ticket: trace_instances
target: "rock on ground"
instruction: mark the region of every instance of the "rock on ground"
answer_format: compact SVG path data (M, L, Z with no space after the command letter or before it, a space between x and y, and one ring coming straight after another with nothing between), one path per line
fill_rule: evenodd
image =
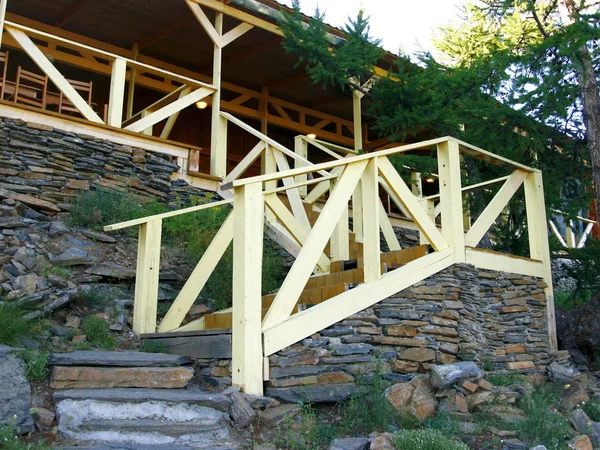
M368 450L369 448L370 440L367 438L342 438L333 440L327 450Z
M408 383L400 383L387 388L384 394L387 399L396 410L408 413L414 416L420 420L424 420L435 415L437 407L437 401L434 396L428 376L422 376L416 377Z
M0 424L8 423L15 419L19 432L24 434L33 431L33 419L30 412L31 392L30 383L26 380L24 365L20 359L13 355L5 353L0 355Z
M188 357L177 355L161 353L151 353L127 351L122 352L108 351L76 351L69 353L55 353L50 355L49 362L50 365L70 366L111 366L134 367L166 367L187 364L191 362Z
M443 389L450 386L467 380L471 381L480 379L484 376L484 372L473 362L458 362L453 364L441 365L434 365L431 369L431 385L436 389Z

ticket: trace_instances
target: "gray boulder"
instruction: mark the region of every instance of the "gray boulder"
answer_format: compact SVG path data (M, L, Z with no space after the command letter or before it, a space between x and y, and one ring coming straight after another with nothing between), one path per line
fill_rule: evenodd
M548 374L550 379L560 381L568 381L575 377L576 377L582 374L576 369L563 366L558 363L559 362L553 361L548 367Z
M431 370L431 379L430 379L432 387L436 389L443 389L455 384L468 380L472 381L481 379L484 375L483 370L478 367L474 362L458 362L453 364L441 365L434 365Z
M14 419L19 433L24 434L33 431L34 422L30 412L31 394L30 384L26 378L24 365L20 359L13 355L3 352L0 356L0 424L5 424L9 423Z
M329 445L328 450L368 450L370 445L370 440L367 438L338 438L331 442L330 447Z

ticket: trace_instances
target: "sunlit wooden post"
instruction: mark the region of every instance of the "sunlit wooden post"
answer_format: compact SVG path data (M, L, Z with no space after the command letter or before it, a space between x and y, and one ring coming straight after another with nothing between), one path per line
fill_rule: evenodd
M546 310L549 341L549 346L551 351L557 350L557 344L556 325L552 279L550 255L548 240L548 235L545 202L542 175L541 171L536 169L527 175L524 184L530 252L530 258L542 261L545 273L544 280L548 286L545 290L547 301Z
M464 228L463 221L463 210L459 147L458 142L450 139L442 143L438 144L437 148L439 183L442 223L442 234L450 246L454 246L456 262L465 262L466 258L465 253Z
M107 123L108 125L121 128L122 123L125 93L126 69L126 60L118 58L113 61L110 88Z
M5 14L6 16L7 1L9 0L0 0L0 49L2 45L2 40L4 28Z
M363 247L364 269L364 282L370 282L379 280L381 276L380 251L380 207L378 173L378 158L373 158L369 162L362 175L362 195Z
M348 224L349 216L348 207L346 206L343 210L338 222L334 230L330 240L330 248L332 261L346 260L350 259L349 236L349 228ZM331 185L330 192L333 192L335 183L332 180Z
M133 321L133 331L138 336L144 333L153 333L156 331L157 309L159 277L162 223L162 219L156 219L140 224L139 229L139 236L136 275Z
M353 108L354 130L354 148L356 151L363 150L362 133L362 109L361 100L364 95L361 91L353 90ZM363 225L362 220L363 215L362 211L363 205L362 203L361 182L359 182L352 197L353 221L353 230L356 242L363 242Z
M234 222L233 303L232 344L232 382L234 386L240 386L246 394L263 396L263 359L261 323L262 319L261 281L263 245L264 203L261 182L234 188Z
M223 177L226 175L227 167L227 120L220 115L222 71L222 47L220 41L214 44L213 71L213 85L216 89L212 98L212 115L211 138L211 145L210 168L211 175ZM223 31L223 14L217 11L216 15L214 29L218 37L222 37Z
M308 143L300 136L295 136L294 147L295 153L305 159L308 159ZM302 197L306 197L307 193L307 186L299 187L299 193ZM304 175L297 176L296 179L297 182L303 182L307 180L307 174L302 174ZM295 169L301 167L300 161L294 159Z

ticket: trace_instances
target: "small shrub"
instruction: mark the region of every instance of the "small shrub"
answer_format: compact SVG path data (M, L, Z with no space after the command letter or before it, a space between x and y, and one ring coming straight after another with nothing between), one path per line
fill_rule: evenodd
M0 304L0 344L13 345L17 343L17 337L24 336L30 335L33 331L32 322L24 317L26 312L15 304L11 303Z
M26 370L26 378L30 381L42 381L46 379L49 373L48 364L49 353L46 351L40 351L29 349L23 351L18 353L18 355L24 362Z
M592 401L583 405L582 408L587 415L589 416L592 421L596 422L600 422L600 402L596 401Z
M403 431L394 436L393 443L397 450L469 450L468 446L462 443L447 437L438 430L430 429L424 429L420 430L409 430Z
M138 197L125 191L103 188L95 188L83 192L72 200L70 204L70 224L99 229L106 225L142 217L147 214L144 208L140 203Z
M55 275L67 279L73 276L73 270L67 267L55 266L53 266L41 272L43 276L48 276Z
M110 335L110 331L107 323L102 319L96 316L87 316L82 323L82 330L86 336L88 343L98 348L107 349L113 349L115 345L115 339Z
M12 421L5 425L0 424L0 448L4 450L51 450L53 447L48 445L42 440L35 442L25 442L16 435L17 427L14 418Z

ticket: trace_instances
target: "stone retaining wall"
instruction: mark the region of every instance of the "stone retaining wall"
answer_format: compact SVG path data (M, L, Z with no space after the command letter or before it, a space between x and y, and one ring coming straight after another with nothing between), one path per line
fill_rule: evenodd
M179 170L178 166L172 162L170 156L112 143L108 141L58 130L45 126L0 118L0 188L32 196L52 203L62 210L68 210L68 201L71 196L92 186L125 189L142 197L169 202L184 201L192 195L198 195L201 191L180 180L172 182L171 175Z
M316 401L339 400L354 392L361 376L381 369L385 378L395 381L405 380L421 372L427 372L432 364L445 364L460 360L474 360L487 370L520 372L524 373L545 371L549 359L547 342L545 282L532 277L481 270L467 264L457 264L413 286L270 357L270 380L267 384L267 394L292 402L305 397ZM229 360L211 361L199 361L202 374L214 382L230 383L230 364Z

